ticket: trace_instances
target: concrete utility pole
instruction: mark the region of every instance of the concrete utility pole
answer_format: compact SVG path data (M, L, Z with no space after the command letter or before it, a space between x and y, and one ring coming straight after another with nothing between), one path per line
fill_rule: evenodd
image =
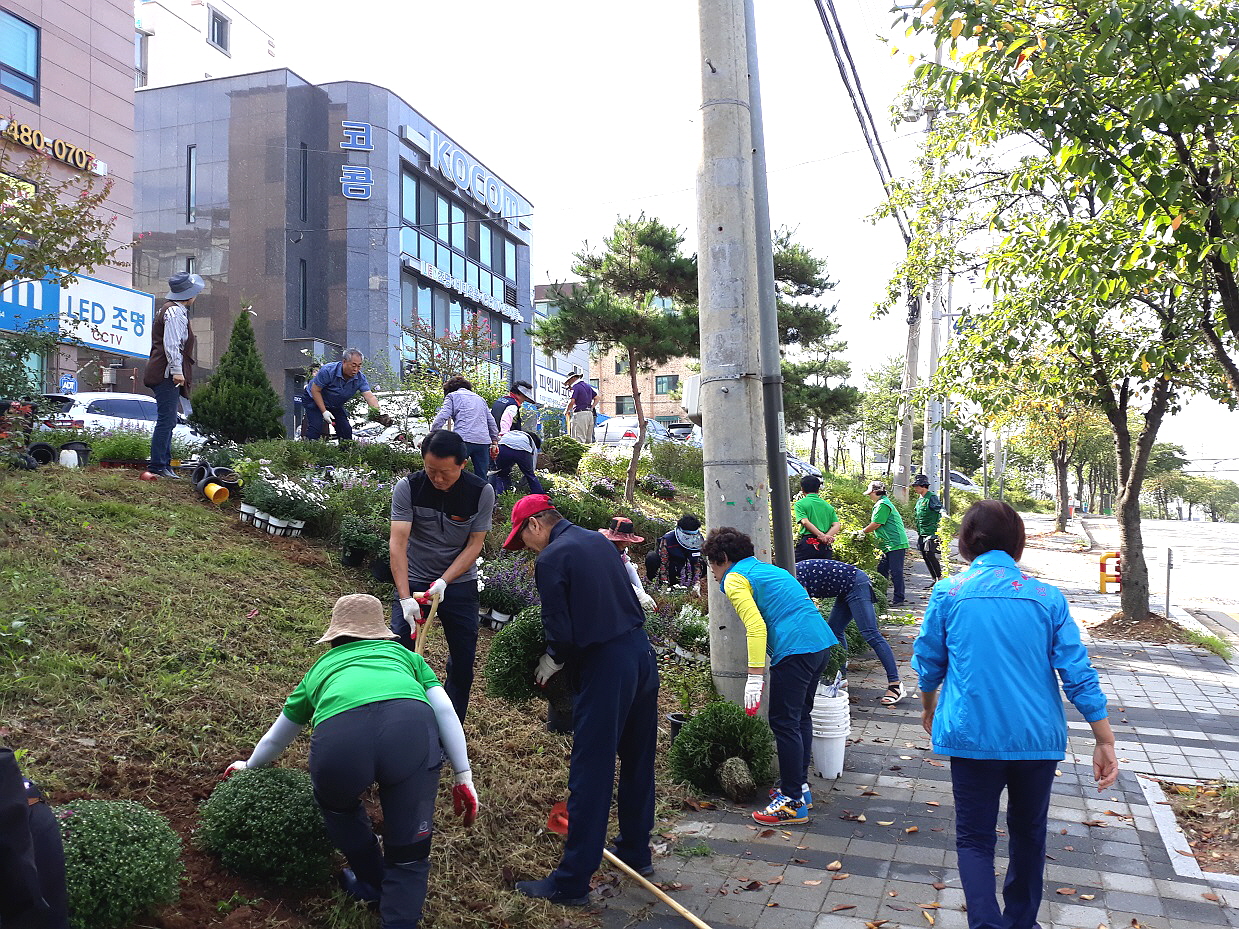
M895 468L891 487L887 489L895 499L901 502L908 501L911 478L911 463L913 439L913 403L912 392L917 388L918 378L921 307L920 295L909 295L907 316L908 332L905 361L905 371L901 391L901 420L896 439Z
M926 405L924 427L924 453L923 466L933 492L940 493L943 481L942 452L942 436L943 402L936 394L931 394ZM929 352L927 382L931 385L939 363L939 344L941 319L950 325L950 320L953 280L953 275L948 280L945 312L940 312L936 298L930 310Z
M701 349L700 402L702 410L707 527L733 526L752 537L758 559L770 560L770 504L760 377L757 264L755 234L752 143L744 0L699 0L702 94L703 153L698 178L698 228ZM747 671L747 646L745 628L718 586L709 584L711 662L715 686L725 699L740 702Z
M760 330L760 353L763 409L766 434L765 448L770 482L774 563L793 573L795 564L790 494L786 453L786 432L782 391L781 359L773 262L773 246L766 173L765 147L761 103L754 6L754 0L744 0L753 156L755 219Z

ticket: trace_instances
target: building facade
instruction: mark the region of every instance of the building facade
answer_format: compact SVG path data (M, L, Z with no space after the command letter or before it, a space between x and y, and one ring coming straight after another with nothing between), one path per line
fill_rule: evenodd
M241 9L223 0L137 0L133 3L135 87L162 86L263 71L277 66L275 39Z
M2 0L0 10L0 143L4 148L5 171L19 180L28 158L37 153L45 155L54 178L84 175L96 185L111 183L111 190L98 215L112 222L109 246L127 246L133 239L134 94L132 4L126 0ZM0 291L0 330L14 327L16 319L59 319L59 330L73 334L89 347L83 352L66 347L57 358L31 360L41 367L45 388L54 390L64 377L96 386L109 364L132 364L132 356L145 357L150 336L135 335L130 314L144 326L153 302L148 296L130 292L129 254L121 253L117 264L96 268L65 290L53 281L14 281Z
M569 392L563 385L564 380L570 373L580 373L586 380L590 379L590 345L583 342L567 352L547 353L531 342L534 377L531 382L535 389L537 402L551 408L565 406ZM550 297L556 285L537 285L534 290L534 321L545 320L557 313ZM560 285L571 289L572 284Z
M531 359L527 325L532 317L529 258L531 205L506 182L390 90L356 81L313 86L285 68L266 72L139 90L136 107L138 165L136 215L143 237L135 251L134 285L153 289L175 271L194 270L209 284L194 313L201 366L212 370L224 350L236 315L248 307L270 380L286 400L291 430L294 404L311 358L336 360L342 348L357 347L370 359L369 373L380 390L412 366L426 366L417 332L449 338L474 321L490 329L484 356L499 376L530 378Z
M683 357L658 365L650 372L637 370L637 379L646 418L668 423L685 421L685 414L680 404L683 382L688 375L698 373L698 362L696 358ZM597 360L597 387L599 391L598 410L608 415L634 415L636 411L626 353L621 350L602 355Z

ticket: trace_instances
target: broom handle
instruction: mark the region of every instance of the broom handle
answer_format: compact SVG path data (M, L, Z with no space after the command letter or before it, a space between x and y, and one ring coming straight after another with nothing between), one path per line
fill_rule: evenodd
M629 866L608 849L604 849L604 856L606 860L629 877L637 881L660 900L668 905L698 929L712 929L709 925L674 900L662 890Z
M432 602L430 611L425 623L417 624L417 633L415 641L415 653L421 655L429 625L435 618L441 598L435 597Z

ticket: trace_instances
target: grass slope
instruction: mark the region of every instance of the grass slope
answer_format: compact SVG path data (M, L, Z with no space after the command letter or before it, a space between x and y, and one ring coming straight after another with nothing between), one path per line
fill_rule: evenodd
M0 721L30 774L51 789L53 803L84 796L134 799L165 812L186 841L187 878L181 902L162 914L159 924L172 929L223 922L232 927L375 926L374 917L324 892L307 896L232 878L190 845L197 803L208 795L224 765L247 753L278 713L287 695L323 649L315 645L338 595L370 589L369 575L346 569L314 542L268 538L239 525L230 507L216 508L197 497L187 482L142 483L134 471L47 469L30 474L0 476L0 593L7 606L0 618ZM483 812L474 830L458 827L446 785L439 796L427 927L586 925L594 918L528 901L507 889L511 878L540 877L555 865L562 841L542 829L550 805L566 796L568 739L544 732L540 706L520 709L487 698L479 678L466 727ZM278 763L304 767L310 738L303 735ZM426 657L441 672L446 657L441 635L431 639ZM680 809L675 791L663 787L661 809ZM478 666L483 663L490 634L483 631Z

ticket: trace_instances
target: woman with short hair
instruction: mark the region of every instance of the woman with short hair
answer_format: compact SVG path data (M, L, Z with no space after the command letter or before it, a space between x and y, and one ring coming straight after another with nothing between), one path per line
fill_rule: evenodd
M490 407L483 398L474 392L472 382L461 376L453 376L446 381L443 387L445 399L430 427L431 432L446 427L449 420L452 424L451 429L462 437L468 446L469 454L475 474L484 480L488 479L491 460L498 457L500 433Z
M1058 684L1091 727L1094 737L1093 772L1099 791L1112 785L1117 777L1114 737L1107 718L1106 700L1064 596L1057 588L1022 571L1016 563L1023 553L1026 533L1020 515L1002 501L985 500L975 503L963 517L958 536L959 554L972 563L967 570L934 587L914 649L912 668L918 673L923 706L922 724L932 737L934 752L950 757L955 808L958 867L966 901L969 929L1034 929L1041 899L1045 862L1046 827L1051 789L1067 745L1067 726ZM1001 909L994 894L994 859L998 805L1004 788L1007 792L1008 867Z

